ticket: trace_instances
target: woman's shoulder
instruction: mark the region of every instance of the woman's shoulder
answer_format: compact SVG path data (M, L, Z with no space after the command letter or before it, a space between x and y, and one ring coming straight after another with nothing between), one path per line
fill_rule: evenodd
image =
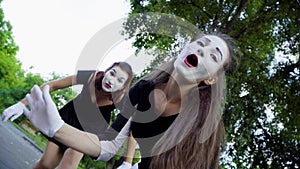
M153 80L149 80L143 79L139 81L134 85L133 90L137 90L145 92L146 91L155 89L154 88L154 84Z
M149 94L154 88L153 81L149 80L145 80L143 79L139 81L132 87L131 88L129 92L129 95L132 99L132 97L138 98L138 96L141 96Z
M142 87L148 86L149 86L149 87L154 85L154 81L153 80L143 79L138 82L137 83L138 86L144 86Z

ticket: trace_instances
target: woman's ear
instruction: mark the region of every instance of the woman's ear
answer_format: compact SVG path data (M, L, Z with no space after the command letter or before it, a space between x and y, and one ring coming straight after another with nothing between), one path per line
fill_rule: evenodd
M218 78L214 77L212 78L211 78L204 80L204 83L207 85L211 85L216 83L217 79Z

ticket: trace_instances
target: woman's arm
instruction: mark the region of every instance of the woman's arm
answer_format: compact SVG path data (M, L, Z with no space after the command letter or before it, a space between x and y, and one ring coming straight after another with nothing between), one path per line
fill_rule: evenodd
M109 161L112 157L116 155L116 154L122 146L125 141L128 137L130 129L131 122L131 118L130 118L114 140L110 141L100 141L102 147L101 152L98 158L98 160L107 161Z
M99 141L97 135L82 131L79 130L67 124L65 124L54 134L54 138L60 142L78 151L91 156L94 157L98 157L97 161L98 160L108 161L109 160L116 154L123 144L128 137L130 125L131 123L131 117L126 124L122 129L121 131L114 140L108 141Z
M99 141L97 136L93 134L86 132L81 131L64 123L64 122L59 115L58 111L50 95L49 90L49 86L45 86L44 90L42 92L39 87L35 85L31 90L31 95L27 94L26 98L30 107L31 111L28 111L25 107L24 113L34 126L46 135L50 137L53 137L62 143L68 146L81 152L89 155L95 157L99 156L100 152L105 155L115 154L120 147L127 138L129 131L131 120L128 121L115 140L111 141Z
M28 102L26 98L23 98L22 100L15 104L11 106L4 110L1 117L2 121L6 121L9 119L12 121L16 119L23 114L23 111L26 105L28 105ZM71 86L72 85L77 84L76 75L71 75L73 76L70 76L56 80L48 82L40 86L40 89L43 90L46 85L48 85L50 89L49 92L53 91Z
M126 152L123 163L116 169L131 169L132 167L132 163L134 156L137 143L136 142L132 135L132 133L130 133L130 137L129 135L128 140Z
M131 132L130 131L130 136L128 138L127 148L125 158L124 156L124 161L130 163L131 165L134 157L135 151L137 144L137 143L133 137Z
M63 89L71 86L77 84L76 75L70 75L72 76L68 76L57 80L51 81L45 83L40 86L40 88L42 91L47 84L49 87L49 92L55 91L59 89ZM27 98L23 98L21 101L24 105L28 105L28 103L26 99Z
M99 141L97 136L93 134L79 130L67 124L65 124L55 133L54 138L60 142L78 151L91 156L94 157L98 157L100 153L101 149L101 144Z

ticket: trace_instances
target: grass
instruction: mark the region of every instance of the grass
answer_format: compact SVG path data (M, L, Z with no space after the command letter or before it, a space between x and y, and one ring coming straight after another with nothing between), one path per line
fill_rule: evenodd
M19 125L13 122L11 122L14 126L20 130L29 138L33 141L34 141L37 146L41 149L44 150L46 146L47 140L43 135L39 134L33 135L33 134L29 132L25 129Z

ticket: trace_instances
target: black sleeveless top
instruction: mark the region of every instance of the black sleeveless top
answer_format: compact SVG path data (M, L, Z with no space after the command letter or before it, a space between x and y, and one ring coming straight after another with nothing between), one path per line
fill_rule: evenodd
M112 111L116 108L114 104L103 106L97 106L95 102L94 104L91 99L91 94L89 88L90 82L89 80L91 77L97 71L78 71L77 76L77 84L81 84L83 85L81 93L74 99L70 102L73 102L72 106L70 106L70 110L73 109L72 113L76 115L80 124L84 131L90 132L96 134L102 133L106 130L109 125L110 120ZM99 79L102 81L103 77Z
M119 131L120 131L127 121L130 116L134 116L130 128L134 137L139 145L142 158L139 164L139 169L148 169L151 161L151 151L156 142L157 142L173 122L179 114L177 114L165 117L161 117L155 113L154 101L152 93L156 84L152 81L148 80L141 80L131 88L122 105L121 112L117 118L114 122L111 127ZM111 129L105 132L105 136L103 135L99 137L100 139L111 140L116 137Z
M83 85L82 91L77 97L70 101L59 110L60 115L64 121L66 123L80 130L88 131L97 134L102 133L108 128L111 116L111 112L115 109L115 104L104 106L99 107L92 103L90 94L89 89L89 79L93 73L97 71L78 71L77 76L77 83ZM55 138L50 138L46 136L48 140L53 142L59 146L64 152L68 147L54 139ZM85 122L85 119L78 118L84 116L89 116L92 114L99 114L97 119L93 119L92 122L89 117L88 121ZM92 125L86 126L81 123L88 123Z
M142 123L132 122L131 127L133 137L135 138L140 148L140 152L142 157L140 162L139 165L139 169L148 169L151 161L151 151L155 144L161 137L164 133L166 131L176 118L178 114L174 115L165 117L159 117L155 120L148 123Z

